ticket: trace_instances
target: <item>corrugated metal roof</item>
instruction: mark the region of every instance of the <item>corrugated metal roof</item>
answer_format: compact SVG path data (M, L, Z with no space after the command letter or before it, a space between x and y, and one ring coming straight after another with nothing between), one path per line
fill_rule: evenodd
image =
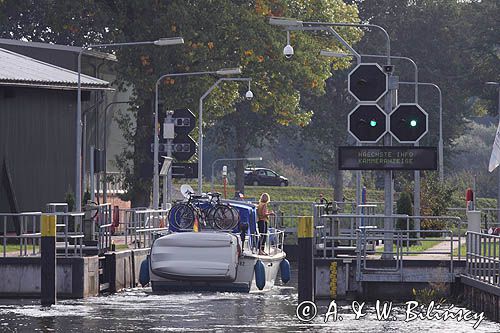
M77 89L78 73L70 70L47 63L4 49L0 48L0 84L4 85L8 84L12 85L33 86L39 87L41 86L58 89ZM109 82L82 74L81 77L81 83L82 89L93 89L106 88L109 86Z
M0 38L0 44L17 46L24 47L43 49L49 49L53 50L66 51L78 54L82 49L82 47L66 45L37 42L31 42L19 40L14 40L10 39ZM96 58L108 60L113 61L117 60L114 54L107 53L94 50L86 50L83 56L91 56Z

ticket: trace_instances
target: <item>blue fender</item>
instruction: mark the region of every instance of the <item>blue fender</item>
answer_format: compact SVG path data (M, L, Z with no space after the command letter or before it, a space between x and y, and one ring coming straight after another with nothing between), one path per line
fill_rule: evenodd
M149 267L149 262L147 257L146 259L142 261L140 268L139 276L139 280L140 284L144 287L146 285L150 282Z
M265 286L266 279L265 274L265 267L261 260L259 258L255 264L254 266L255 278L256 285L259 290L263 290Z
M283 259L280 263L280 267L281 279L283 283L288 283L291 277L291 270L289 261L287 259Z

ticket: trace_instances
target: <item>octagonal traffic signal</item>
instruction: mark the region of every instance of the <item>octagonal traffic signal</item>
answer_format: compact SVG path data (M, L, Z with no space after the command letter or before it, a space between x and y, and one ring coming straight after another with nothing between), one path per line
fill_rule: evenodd
M387 131L387 115L377 104L359 104L348 114L348 132L352 135L359 141L363 143L376 143Z
M428 131L428 115L418 104L410 103L400 103L393 111L390 115L390 133L401 143L414 143L419 141Z
M388 76L378 64L374 63L364 63L357 66L349 73L348 80L348 91L356 98L358 102L373 102L375 103L381 99L386 93L388 89Z

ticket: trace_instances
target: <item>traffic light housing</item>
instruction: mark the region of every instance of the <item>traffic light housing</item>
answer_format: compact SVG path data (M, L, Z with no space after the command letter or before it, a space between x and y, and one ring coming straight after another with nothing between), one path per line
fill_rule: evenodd
M387 114L376 104L359 104L348 114L348 132L352 135L361 143L375 143L387 133Z
M355 97L358 102L370 102L375 103L381 99L388 91L388 77L386 72L376 63L364 63L357 66L349 73L348 80L348 91Z
M399 143L416 143L428 132L428 115L418 104L410 103L400 103L393 111L390 115L390 132Z

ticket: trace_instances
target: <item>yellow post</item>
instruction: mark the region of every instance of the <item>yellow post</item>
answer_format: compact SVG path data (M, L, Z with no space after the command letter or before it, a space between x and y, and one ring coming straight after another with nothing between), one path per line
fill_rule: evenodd
M298 237L298 296L299 304L304 301L314 301L314 276L313 253L313 244L314 228L313 219L311 216L299 217L298 230L297 229Z
M54 215L42 215L41 220L41 236L44 237L55 237L56 235L56 216Z
M56 215L42 215L41 220L41 306L49 306L56 303Z
M304 216L299 218L298 231L298 237L301 238L312 238L314 234L313 221L313 220L311 216Z

